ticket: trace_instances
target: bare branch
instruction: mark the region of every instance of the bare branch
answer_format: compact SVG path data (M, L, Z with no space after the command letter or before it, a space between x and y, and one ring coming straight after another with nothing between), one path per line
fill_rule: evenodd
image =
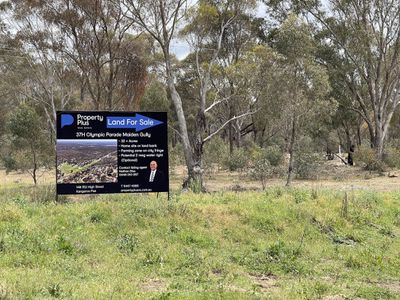
M205 138L203 139L203 143L204 143L209 140L214 136L217 134L226 126L231 122L237 119L243 118L243 117L257 113L260 110L258 109L259 110L244 113L238 116L234 116L225 122L222 126Z
M217 105L230 99L233 95L229 95L228 97L224 97L223 99L216 101L212 102L214 103L212 104L207 108L205 109L205 113L209 111Z

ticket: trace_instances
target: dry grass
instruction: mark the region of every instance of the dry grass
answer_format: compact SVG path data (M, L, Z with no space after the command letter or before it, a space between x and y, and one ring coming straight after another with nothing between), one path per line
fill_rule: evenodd
M0 169L0 188L8 187L9 188L33 185L33 180L30 174L26 173L18 172L11 172L7 174L4 170ZM38 184L55 183L55 169L53 170L41 170L37 173L39 174L38 180Z
M344 165L338 160L325 162L318 171L320 175L314 180L293 180L293 187L301 187L315 189L354 190L396 191L400 190L400 170L392 170L383 174L366 171L357 166L351 167ZM211 192L232 190L236 191L247 190L261 190L261 183L250 179L243 174L236 172L231 172L224 170L219 170L206 175L205 180L206 189ZM14 172L7 174L4 170L0 170L0 188L13 188L23 186L30 186L33 182L32 178L28 173ZM170 179L170 186L172 190L179 190L182 182L186 174L186 168L183 166L178 166L171 172ZM40 171L44 174L38 178L38 184L55 183L55 170L48 171ZM286 182L284 178L274 178L268 180L267 187L273 187L284 186Z
M301 180L297 179L293 181L292 186L296 187L316 189L330 189L347 191L356 190L393 191L400 191L400 171L392 171L382 174L366 171L359 167L351 167L341 164L335 164L328 162L323 166L324 172L318 179L310 180ZM205 177L205 183L207 191L213 192L217 191L240 190L261 190L261 183L250 179L245 176L237 172L230 172L222 170ZM171 176L171 189L178 189L186 173L185 167L180 167L175 169L173 176ZM267 181L267 187L277 187L286 185L286 179L282 178L272 178ZM397 177L389 177L388 174L394 175Z

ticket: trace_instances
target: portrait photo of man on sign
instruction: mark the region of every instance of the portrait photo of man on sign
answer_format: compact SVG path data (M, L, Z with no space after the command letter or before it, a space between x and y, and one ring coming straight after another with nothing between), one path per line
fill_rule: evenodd
M150 168L147 173L146 178L146 180L151 187L162 186L165 184L165 179L164 174L162 171L158 170L158 166L157 162L153 160L153 161L150 162L149 167Z

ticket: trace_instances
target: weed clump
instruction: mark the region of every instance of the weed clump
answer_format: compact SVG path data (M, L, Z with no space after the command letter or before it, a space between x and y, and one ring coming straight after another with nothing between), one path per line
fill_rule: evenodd
M128 254L133 252L138 248L139 242L137 237L131 234L126 233L126 234L121 235L117 240L117 248L122 252Z

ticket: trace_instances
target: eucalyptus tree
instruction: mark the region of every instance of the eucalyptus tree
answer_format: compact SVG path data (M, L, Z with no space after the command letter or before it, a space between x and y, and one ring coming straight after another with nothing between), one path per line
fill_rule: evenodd
M232 25L240 9L246 1L199 1L194 4L188 16L188 1L184 0L124 0L125 6L131 20L154 38L161 50L164 60L165 76L170 96L174 105L179 127L179 133L183 147L186 164L188 171L188 177L182 185L187 188L195 188L203 191L203 165L202 160L204 143L216 135L231 122L248 114L235 115L220 124L213 131L208 131L206 113L211 109L223 101L217 98L210 105L206 98L211 86L211 76L213 68L216 64L220 55L224 37L228 28ZM177 89L176 75L179 70L177 66L173 64L173 57L171 53L171 44L180 28L179 22L188 17L192 20L185 29L187 35L192 35L193 46L195 54L198 85L198 102L189 103L196 112L195 129L189 134L188 128L187 115L184 111L183 101ZM217 33L209 31L211 24L218 27Z
M287 150L289 154L289 163L287 177L287 187L291 184L294 169L295 147L299 131L303 127L312 119L314 115L323 113L326 105L327 96L330 90L328 78L325 68L319 65L316 59L317 44L311 33L310 27L294 14L290 14L277 31L274 43L274 47L281 55L280 63L281 71L277 74L281 80L281 97L287 122L289 130L289 141Z
M295 10L305 12L311 22L320 26L328 34L323 42L334 50L341 59L334 63L334 67L341 68L344 64L342 80L347 89L352 95L352 100L348 108L359 114L363 119L368 127L371 144L375 149L377 158L382 160L384 151L384 145L392 118L400 103L400 1L384 0L379 1L371 0L333 0L326 2L310 0L302 1L289 1L271 0L266 2L279 11L286 12Z
M33 56L42 66L58 64L63 64L63 68L76 70L75 78L79 78L81 107L87 108L116 110L120 109L139 108L140 99L143 94L147 78L146 64L142 58L143 46L136 41L132 27L132 23L124 17L123 9L118 1L101 0L97 1L60 0L54 1L19 1L13 0L13 7L15 23L19 30L16 36L26 45L25 49L35 52Z
M244 93L245 88L254 83L241 76L241 67L245 66L244 61L248 53L257 43L258 35L259 19L253 15L256 5L256 1L229 1L223 13L223 7L217 7L214 1L200 1L201 9L189 18L188 25L183 32L184 36L192 47L193 53L196 58L195 63L201 66L194 69L204 71L204 65L202 60L210 60L211 51L217 50L220 36L221 42L217 61L213 62L213 67L207 64L211 71L210 77L211 87L209 92L213 94L209 97L219 100L207 111L212 115L226 121L237 115L249 110L249 103L255 102L256 96L249 100L254 95ZM224 129L229 139L230 151L232 154L234 142L240 148L243 125L247 125L248 118L237 118L228 124ZM228 13L232 14L233 17L227 25L222 36L220 18ZM204 76L200 76L197 71L197 77L201 83ZM204 98L205 93L201 93Z
M7 124L10 140L10 146L11 150L10 155L6 157L1 157L9 163L6 164L7 170L18 170L27 171L31 176L36 186L38 178L42 175L40 172L41 168L50 166L54 163L51 143L47 136L46 130L43 126L40 116L33 107L25 103L22 103L15 108L9 116Z

